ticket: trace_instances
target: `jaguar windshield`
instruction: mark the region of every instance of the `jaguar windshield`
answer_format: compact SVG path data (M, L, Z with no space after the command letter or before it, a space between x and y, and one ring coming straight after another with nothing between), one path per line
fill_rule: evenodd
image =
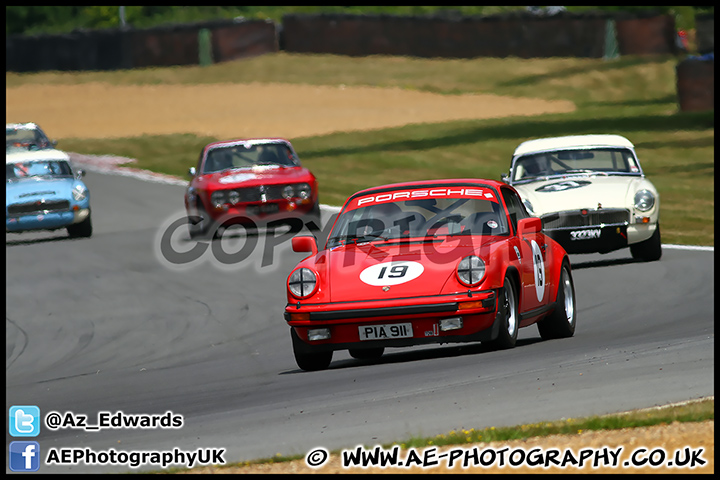
M515 160L511 177L511 182L529 182L549 177L574 174L625 175L640 175L640 168L631 150L623 148L603 148L598 149L564 150L538 153L521 156Z

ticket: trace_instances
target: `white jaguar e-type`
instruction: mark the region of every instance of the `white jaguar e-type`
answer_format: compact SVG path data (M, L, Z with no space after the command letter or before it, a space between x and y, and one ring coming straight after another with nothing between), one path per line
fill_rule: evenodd
M568 253L605 253L629 247L633 258L646 261L658 260L662 253L659 220L659 194L651 182L645 178L632 143L624 137L617 135L577 135L529 140L519 145L514 153L509 174L502 174L502 180L511 185L520 193L526 208L531 215L542 218L544 232L563 246Z

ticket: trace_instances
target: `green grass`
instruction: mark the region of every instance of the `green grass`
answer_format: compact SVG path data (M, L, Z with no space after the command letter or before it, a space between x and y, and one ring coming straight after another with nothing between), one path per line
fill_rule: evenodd
M571 435L589 431L612 430L666 425L676 422L701 422L714 420L714 397L678 405L633 411L624 413L573 419L572 418L507 427L490 427L478 430L472 429L449 432L431 437L413 437L399 444L402 449L471 444L518 440L556 435ZM283 456L279 454L274 457L230 464L214 468L221 469L267 463L276 463L302 459L305 455ZM188 470L179 468L169 469L165 473L175 473ZM386 450L398 443L381 445ZM334 450L332 454L339 455L343 450ZM365 445L364 448L371 448L375 445Z
M616 133L628 137L635 145L647 177L658 187L661 197L661 219L664 243L714 245L714 112L678 112L675 69L679 59L671 56L624 57L614 60L563 58L538 59L496 58L458 59L429 59L377 56L357 58L328 55L306 55L279 53L203 67L158 68L113 72L6 74L7 88L25 84L72 84L99 81L115 84L179 84L273 82L301 84L394 87L452 95L477 93L571 101L578 107L573 113L414 125L362 132L343 132L320 136L291 139L303 162L319 178L321 202L340 206L349 195L361 189L385 183L436 178L472 177L498 179L508 168L512 152L519 143L530 138L589 133ZM112 154L138 159L137 167L184 177L189 167L194 165L202 147L216 138L187 135L168 135L106 140L62 137L60 148L84 154Z

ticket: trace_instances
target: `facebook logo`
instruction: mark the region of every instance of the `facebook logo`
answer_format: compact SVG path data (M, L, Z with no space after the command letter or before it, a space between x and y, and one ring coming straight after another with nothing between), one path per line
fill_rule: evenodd
M9 432L12 437L34 437L38 435L40 431L40 409L36 406L12 406L9 411Z
M30 472L39 470L40 460L40 452L39 443L32 441L15 441L10 443L9 450L9 467L11 471L18 472Z

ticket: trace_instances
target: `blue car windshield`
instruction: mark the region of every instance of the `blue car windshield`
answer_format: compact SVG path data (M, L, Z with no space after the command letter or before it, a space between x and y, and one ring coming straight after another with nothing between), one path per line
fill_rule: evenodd
M48 161L32 161L26 162L6 163L6 182L36 177L72 177L72 170L68 162L60 160L52 160Z
M23 128L14 128L6 127L6 153L16 150L36 150L52 148L52 143L43 132L37 129Z

